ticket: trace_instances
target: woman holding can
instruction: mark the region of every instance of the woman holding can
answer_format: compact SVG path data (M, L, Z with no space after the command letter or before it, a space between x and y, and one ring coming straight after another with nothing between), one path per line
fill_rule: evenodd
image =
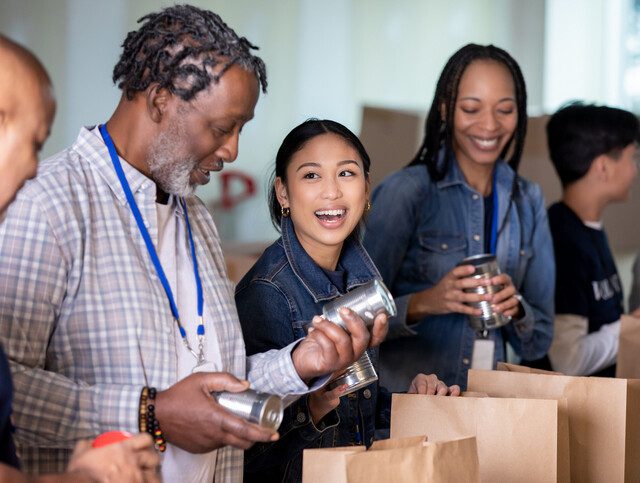
M496 47L470 44L460 49L449 59L440 76L426 122L424 139L416 155L409 165L386 178L373 192L373 207L367 220L364 244L396 299L399 323L391 324L387 339L380 347L381 382L393 390L402 387L416 370L437 372L447 384L466 386L467 371L474 357L494 363L506 359L506 341L523 360L535 360L545 355L551 343L555 271L552 245L544 201L539 186L517 175L527 126L525 83L518 64L507 52ZM468 304L489 301L493 311L512 318L512 322L499 329L479 333L468 324L468 316L480 316L480 310ZM484 283L468 277L475 271L470 265L456 266L463 258L484 253L494 254L503 273ZM503 288L493 295L472 293L483 283Z
M304 327L310 321L321 323L315 315L321 313L324 303L381 276L359 241L359 223L368 206L370 160L358 138L345 127L335 121L311 119L294 128L285 138L276 156L275 179L270 194L270 208L272 219L282 235L261 257L236 288L236 300L248 354L283 347L304 336ZM280 429L281 439L275 444L256 446L247 452L245 460L245 481L300 481L302 465L302 449L309 447L329 447L372 443L375 429L389 425L390 395L373 383L343 397L345 386L320 391L298 401L287 409ZM459 388L446 386L434 376L419 374L404 390L442 395L459 393ZM375 362L378 351L369 349L369 355Z

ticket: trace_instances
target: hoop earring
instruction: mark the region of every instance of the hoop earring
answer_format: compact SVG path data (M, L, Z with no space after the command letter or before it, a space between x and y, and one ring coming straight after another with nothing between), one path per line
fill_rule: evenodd
M365 212L368 212L371 208L371 204L370 200L367 200L367 202L365 206Z
M282 217L286 217L290 216L290 209L289 207L285 207L281 206L281 215Z

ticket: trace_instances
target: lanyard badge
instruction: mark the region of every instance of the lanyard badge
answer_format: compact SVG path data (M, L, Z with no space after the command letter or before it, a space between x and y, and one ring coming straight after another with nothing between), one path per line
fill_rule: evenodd
M488 337L488 330L478 331L479 338L474 339L471 367L473 369L482 369L489 370L493 369L495 349L495 341ZM497 167L494 170L492 184L492 199L493 203L492 218L490 237L490 254L496 255L498 224L498 196L496 187Z
M172 291L161 264L156 250L152 241L123 170L121 163L112 140L108 132L105 124L99 126L99 130L109 151L110 157L128 202L157 274L162 284L169 302L172 314L176 323L184 345L196 360L195 373L201 367L209 364L204 357L205 329L203 322L203 293L196 255L194 243L185 200L182 197L179 201L183 207L193 265L197 294L197 311L198 317L197 336L198 348L197 353L192 347L188 339L186 330L182 324Z

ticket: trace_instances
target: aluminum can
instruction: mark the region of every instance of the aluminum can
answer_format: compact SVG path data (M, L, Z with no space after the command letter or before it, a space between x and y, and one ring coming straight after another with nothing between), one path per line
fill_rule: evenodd
M511 318L499 313L494 313L490 301L481 301L479 302L467 303L469 306L480 309L482 313L478 316L468 316L469 322L473 329L480 332L498 328L503 326L510 322ZM496 257L492 254L481 254L468 257L459 262L457 266L470 265L474 266L475 271L470 277L477 279L489 279L501 273ZM483 295L488 294L494 294L505 288L501 285L490 285L486 286L480 286L463 290L468 293L475 293Z
M267 428L277 430L282 421L284 407L281 398L275 395L262 393L249 389L240 393L226 392L212 393L219 404L226 409L236 415L251 422Z
M339 313L340 308L347 307L358 314L370 329L376 316L383 313L391 317L397 314L396 305L390 292L382 282L375 279L328 303L323 306L323 317L347 329ZM365 352L360 359L350 366L342 373L328 383L327 388L332 390L347 383L347 388L343 395L349 394L378 380L378 376L367 352Z
M389 316L395 316L397 312L396 305L390 292L381 281L375 279L327 303L323 307L323 317L347 329L339 313L339 309L343 307L348 307L360 316L369 328L373 325L374 320L377 315L381 313L385 313Z

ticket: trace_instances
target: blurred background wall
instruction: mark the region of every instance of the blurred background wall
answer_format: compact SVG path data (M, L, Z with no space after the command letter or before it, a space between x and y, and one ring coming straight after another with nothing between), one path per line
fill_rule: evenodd
M458 0L451 2L428 0L190 0L195 5L215 11L239 33L261 48L259 53L267 64L269 89L258 103L255 119L243 130L238 161L225 169L244 171L257 181L257 194L229 210L213 209L223 238L241 242L264 242L277 236L269 221L266 204L267 185L277 147L286 133L296 124L309 117L331 118L342 122L357 133L362 129L363 107L412 113L422 120L434 91L436 80L448 56L467 42L493 43L508 50L521 64L529 90L529 114L535 116L550 113L569 99L584 99L640 111L640 0ZM58 97L58 112L51 137L42 154L48 156L73 142L81 125L91 125L107 120L121 95L110 78L126 33L135 28L138 17L175 2L157 0L0 0L0 31L33 49L51 73ZM214 175L210 184L198 192L211 205L220 197L220 181ZM405 146L384 156L398 167L405 164L414 146ZM241 186L232 185L232 190L241 190Z

